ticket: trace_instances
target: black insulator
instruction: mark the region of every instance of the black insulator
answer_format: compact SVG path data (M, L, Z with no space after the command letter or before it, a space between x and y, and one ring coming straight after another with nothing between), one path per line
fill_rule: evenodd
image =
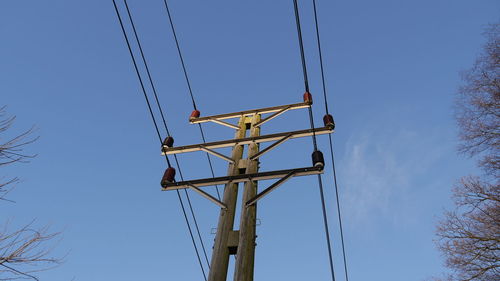
M335 128L335 124L333 118L333 116L329 114L326 114L323 118L325 128L326 127L331 127L329 128L333 129Z
M324 158L322 152L318 150L317 150L312 153L312 158L313 166L318 167L324 167Z
M174 141L173 137L169 136L163 141L162 145L170 148L173 147Z
M170 183L174 182L175 178L175 173L176 173L174 168L172 167L168 167L165 172L161 181L161 185L164 187L165 186L169 183Z

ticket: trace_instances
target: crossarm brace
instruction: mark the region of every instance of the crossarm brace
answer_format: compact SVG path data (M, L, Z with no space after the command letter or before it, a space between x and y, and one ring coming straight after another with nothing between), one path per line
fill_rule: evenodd
M272 191L284 183L296 174L294 173L296 172L292 171L276 182L274 183L263 191L255 196L251 199L247 201L246 206L247 207L248 207L254 204Z
M217 199L199 188L195 186L192 185L188 187L192 188L195 191L201 195L219 206L223 209L227 209L227 206L223 203Z
M268 180L271 179L282 178L293 172L295 176L302 176L318 174L323 174L323 167L304 167L306 168L301 168L282 170L263 172L248 174L210 178L200 179L187 181L173 182L168 182L162 185L162 191L181 189L187 188L219 185L231 183L238 183L252 181Z
M270 151L287 140L291 138L292 134L289 134L287 135L281 139L272 144L259 152L251 157L250 156L250 160L255 160L262 156L264 154Z
M240 128L236 125L226 122L215 119L209 121L222 125L226 126L230 128L237 129L238 129Z
M234 160L231 158L218 152L214 151L203 146L200 146L200 150L204 151L218 157L227 161L231 163L234 163Z
M284 113L290 109L290 106L288 106L269 116L264 119L263 119L259 122L257 122L254 126L254 127L258 127L267 122Z

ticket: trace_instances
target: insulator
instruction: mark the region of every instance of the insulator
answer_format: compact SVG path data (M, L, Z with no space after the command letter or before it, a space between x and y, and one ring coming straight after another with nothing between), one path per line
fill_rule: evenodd
M170 148L173 147L174 141L173 137L169 136L163 141L162 145Z
M162 179L161 181L161 185L164 186L169 183L170 183L174 182L175 178L175 173L176 173L174 168L172 167L170 167L166 169Z
M318 167L324 167L324 158L322 152L318 150L317 150L312 153L312 158L313 166Z
M333 118L333 116L329 114L326 114L323 118L325 128L326 127L331 127L329 128L333 129L335 128L335 124Z
M199 117L200 115L200 111L196 110L193 110L189 118L189 120L191 120Z
M311 93L307 92L305 92L303 96L303 98L304 102L310 104L310 106L313 102Z

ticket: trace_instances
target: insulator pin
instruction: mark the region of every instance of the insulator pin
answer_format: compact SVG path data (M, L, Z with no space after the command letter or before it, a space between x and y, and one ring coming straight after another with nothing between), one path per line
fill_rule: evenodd
M165 147L165 146L169 148L173 147L174 141L173 137L169 136L163 141L162 145Z
M317 150L312 153L312 158L313 166L316 167L324 167L324 158L322 152L318 150Z
M329 114L326 114L323 118L324 126L327 127L331 127L329 128L333 129L335 128L335 124L333 118L333 116Z
M165 172L161 181L161 185L164 186L169 183L170 183L174 182L175 178L175 174L176 172L174 168L172 167L168 167Z
M200 115L200 111L196 110L193 110L189 118L190 121L199 117Z
M303 101L308 104L311 105L313 102L311 93L307 92L305 92L303 96Z

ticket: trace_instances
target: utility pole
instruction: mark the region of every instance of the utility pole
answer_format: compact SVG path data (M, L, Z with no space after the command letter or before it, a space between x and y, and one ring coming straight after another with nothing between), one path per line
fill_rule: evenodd
M289 139L332 133L334 128L333 119L329 114L324 119L325 127L264 135L260 135L260 127L269 121L290 110L308 108L312 105L312 98L308 92L304 96L304 102L300 103L257 109L204 117L200 117L200 112L196 110L191 114L190 120L192 124L211 122L226 126L236 130L235 139L193 145L173 147L173 139L165 141L161 151L165 154L174 154L201 151L209 153L229 162L227 176L175 182L175 169L168 168L162 180L162 190L170 190L190 188L216 204L221 208L212 256L208 281L226 281L230 256L236 255L234 275L234 281L253 281L256 239L256 220L257 202L288 180L293 177L319 174L323 174L324 162L321 152L317 151L313 153L313 165L308 167L264 172L259 172L259 160L263 155ZM239 183L244 183L239 230L234 230L234 223ZM212 186L219 184L225 184L222 202L199 187ZM258 194L258 180L279 179ZM231 157L221 154L214 149L225 147L233 147ZM259 150L260 143L274 142L262 150ZM224 121L232 118L239 118L237 125ZM244 145L248 145L247 158L243 159ZM263 114L271 114L263 119ZM251 136L246 137L248 129Z

